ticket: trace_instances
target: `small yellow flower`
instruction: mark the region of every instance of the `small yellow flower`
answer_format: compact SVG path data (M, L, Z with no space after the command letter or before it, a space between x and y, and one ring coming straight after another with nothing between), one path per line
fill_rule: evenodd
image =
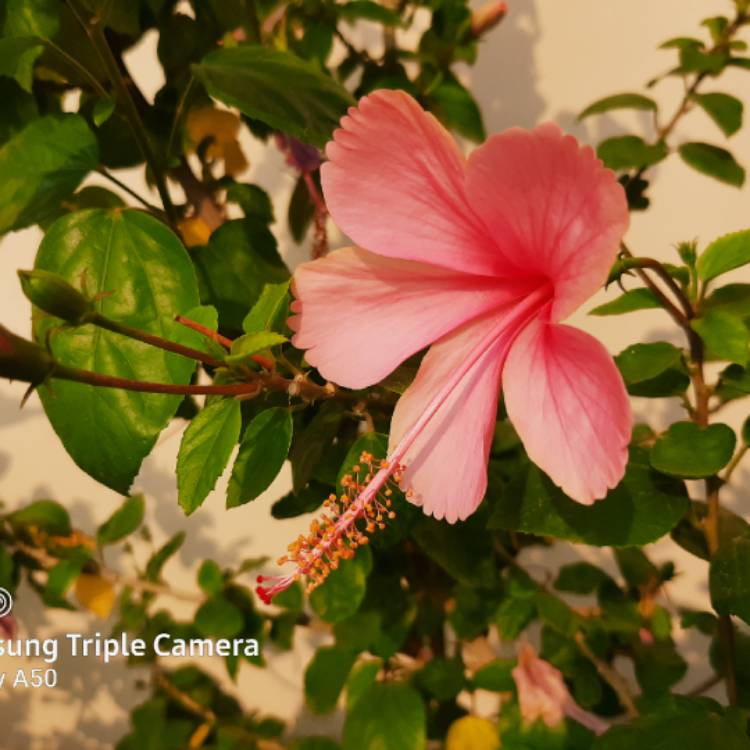
M115 599L115 589L111 582L97 575L83 574L77 578L75 585L75 594L81 605L102 619L106 619L111 614Z
M240 146L238 139L241 122L238 116L232 112L211 107L203 107L191 111L187 118L187 133L194 149L206 140L211 139L206 151L206 158L210 161L223 160L226 174L234 176L245 170L248 166L248 162Z
M177 221L177 227L186 247L193 247L205 245L209 240L212 230L205 220L199 216L195 216Z
M455 721L450 727L446 739L446 750L498 750L501 745L497 727L489 720L473 716L465 716Z

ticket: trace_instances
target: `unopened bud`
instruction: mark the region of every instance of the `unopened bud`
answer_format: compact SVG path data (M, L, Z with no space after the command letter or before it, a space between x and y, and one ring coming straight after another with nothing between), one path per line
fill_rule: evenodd
M695 265L697 258L697 244L694 240L693 242L682 242L677 247L678 254L685 264L691 267Z
M481 36L499 24L505 16L507 12L507 4L498 0L491 0L472 13L471 26L472 34L477 37Z
M47 313L73 324L80 324L86 321L86 317L94 312L93 302L87 298L64 279L56 274L38 269L30 271L18 271L19 276L24 294L35 306Z
M26 382L36 385L42 383L54 369L55 361L50 353L40 345L17 336L4 327L0 325L0 377Z

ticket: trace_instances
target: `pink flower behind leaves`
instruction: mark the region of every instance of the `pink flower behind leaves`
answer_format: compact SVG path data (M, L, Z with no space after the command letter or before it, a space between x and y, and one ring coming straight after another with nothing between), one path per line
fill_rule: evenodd
M550 123L529 131L515 128L494 136L465 159L446 130L403 91L377 91L349 110L326 150L329 160L322 168L323 191L333 220L358 244L299 267L294 276L294 342L325 377L346 387L363 388L377 383L411 355L430 346L416 378L397 404L391 427L389 456L405 466L404 481L426 513L454 522L473 513L485 493L487 464L501 381L508 413L530 457L572 498L587 505L600 498L623 477L632 420L623 383L610 355L597 340L577 329L559 323L602 287L629 221L623 189L592 153ZM427 410L434 413L415 433L414 427ZM453 385L434 403L443 386Z
M608 725L596 716L582 709L571 696L560 672L550 663L538 657L534 649L528 644L523 644L519 649L518 664L511 672L516 685L522 719L528 724L541 720L550 728L560 725L566 716L570 717L597 734L607 731Z

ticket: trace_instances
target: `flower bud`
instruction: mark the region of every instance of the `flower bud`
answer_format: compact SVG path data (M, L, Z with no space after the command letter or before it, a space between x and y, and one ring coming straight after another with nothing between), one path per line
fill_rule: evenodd
M45 312L72 324L80 324L86 321L86 317L95 311L93 303L61 277L53 273L39 269L30 271L18 271L19 276L24 294L33 304Z
M490 30L501 22L507 12L507 4L498 0L490 0L477 10L473 12L471 20L471 29L474 36L478 37Z
M677 247L678 254L685 264L691 267L695 265L697 258L697 244L694 240L693 242L682 242Z
M0 325L0 377L26 382L36 385L42 383L54 369L55 361L51 354L42 346L17 336L4 327Z

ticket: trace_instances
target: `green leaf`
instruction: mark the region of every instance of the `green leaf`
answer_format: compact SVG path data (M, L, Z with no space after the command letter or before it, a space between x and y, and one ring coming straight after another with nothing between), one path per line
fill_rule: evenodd
M398 26L402 24L400 16L397 13L373 0L349 0L351 1L336 7L339 17L351 23L361 19L373 21L386 26Z
M697 73L715 75L720 74L729 61L729 55L727 51L718 49L705 51L701 46L691 45L687 45L680 50L680 73Z
M602 500L591 506L583 506L568 498L536 467L530 466L526 475L520 474L511 484L502 502L498 504L488 524L488 528L501 528L599 546L629 546L646 544L658 539L672 529L688 508L688 499L684 484L658 474L648 464L648 454L644 449L632 448L629 462L623 481Z
M16 81L0 77L0 98L3 102L3 107L0 111L0 146L6 142L32 121L39 117L38 105L35 97L23 89ZM2 76L2 52L0 51L0 76ZM5 40L0 39L0 50Z
M80 574L85 561L82 557L63 560L55 564L49 571L42 597L44 602L48 606L69 609L74 609L64 598Z
M577 119L581 120L592 115L599 114L618 109L627 109L646 110L657 111L657 104L653 99L637 93L621 93L623 94L612 95L596 101L583 110Z
M249 218L255 218L266 224L273 223L274 219L273 206L267 192L255 184L234 183L227 190L226 198L228 202L237 203L241 208L245 216Z
M342 562L337 569L333 570L323 584L313 590L309 598L312 609L325 621L335 623L350 617L358 610L365 594L367 577L372 567L372 554L368 547L357 549L357 554L353 559Z
M741 318L723 310L710 310L690 322L691 327L702 339L706 347L706 355L712 359L727 360L742 365L746 364L750 355L750 332Z
M716 394L725 402L744 397L750 394L750 372L740 366L733 364L724 369L721 374L719 380L716 390Z
M679 148L680 155L685 162L699 172L736 187L740 187L744 184L745 176L745 169L738 164L730 152L717 146L700 142L684 143Z
M476 671L472 680L472 684L475 689L482 689L497 692L511 692L515 687L515 683L512 676L512 671L516 665L516 661L511 659L497 659L485 665Z
M647 144L640 136L627 135L607 139L598 145L597 154L607 167L616 170L651 166L663 160L669 153L668 148L665 143Z
M694 99L711 118L728 138L742 127L743 103L733 96L722 93L708 93L700 95L694 95Z
M514 641L529 624L536 614L535 602L533 597L519 597L509 596L504 599L498 607L494 614L493 619L501 638L506 641Z
M93 109L92 116L93 123L98 127L105 123L115 111L116 103L114 99L101 99L96 102Z
M144 212L133 210L90 210L62 216L49 230L40 247L35 267L57 273L74 286L85 282L88 295L97 298L96 309L109 318L167 339L186 334L174 320L174 315L183 314L198 304L198 291L191 262L179 239L162 223ZM50 422L75 462L92 477L122 494L126 494L144 459L181 402L181 396L146 394L58 380L38 390ZM188 384L196 365L188 359L90 325L60 331L58 319L35 315L34 333L38 341L45 341L49 333L53 353L64 364L104 374L154 382Z
M433 518L423 517L416 522L412 530L412 536L423 552L456 580L470 586L482 586L491 587L497 576L491 541L482 531L484 520L478 515L465 521L451 525Z
M319 736L310 736L308 737L301 737L293 739L289 750L340 750L339 745L330 738Z
M675 647L671 639L656 642L649 646L638 644L634 650L635 672L639 684L645 695L656 695L666 692L684 677L687 671L687 664Z
M314 714L323 714L331 712L335 708L341 693L356 659L356 655L353 651L337 646L327 646L318 649L309 664L305 672L304 679L305 700L308 707Z
M98 156L96 141L84 119L77 115L67 114L46 116L33 121L0 148L0 234L20 229L43 220L57 209L59 203L76 189L87 173L97 166Z
M295 242L299 244L302 243L314 216L315 211L315 207L310 195L304 175L300 175L291 194L287 212L287 220L290 232Z
M139 21L139 6L129 0L82 0L89 9L102 24L122 34L137 36L140 30Z
M425 708L419 694L409 685L398 683L381 683L373 685L354 705L345 720L343 746L344 750L426 750L426 721Z
M430 695L440 701L447 701L455 698L465 686L464 670L460 662L455 659L437 657L430 660L424 666L415 676L416 684Z
M661 306L659 302L652 292L646 288L638 288L626 292L615 300L601 305L589 311L589 314L600 316L617 315L643 309L658 308Z
M315 511L320 507L331 491L330 486L314 481L297 492L293 491L289 492L274 503L271 509L271 516L277 519L283 519L292 518Z
M286 282L289 277L289 272L277 252L275 239L264 223L256 219L245 219L226 222L213 233L206 247L194 249L192 255L196 268L203 304L213 304L218 310L221 328L241 331L243 321L248 310L259 298L266 284Z
M223 595L214 595L203 604L196 612L194 623L200 634L206 637L231 639L239 635L244 627L244 617L240 609L233 604Z
M719 310L727 312L744 319L750 317L750 284L738 283L732 283L716 289L704 299L702 306L702 311Z
M711 556L708 547L705 535L705 527L709 513L707 503L700 501L692 501L692 510L672 531L672 539L684 549L690 553L705 560L709 560ZM719 541L720 545L727 543L735 537L750 534L750 525L741 517L722 506L719 511Z
M659 582L659 571L642 550L634 547L617 549L614 551L618 567L625 581L633 588L637 588Z
M624 724L614 726L594 742L593 750L632 750L636 748L667 750L706 750L710 747L725 750L750 750L750 741L740 723L699 700L683 700L679 710L666 711L640 716Z
M627 348L615 357L615 361L623 377L629 393L636 396L654 397L676 395L685 391L690 381L684 362L682 351L668 342L654 342L646 344L636 344Z
M673 37L659 45L659 49L682 49L686 47L693 46L700 48L704 47L703 43L700 39L688 37Z
M225 357L226 364L233 367L249 363L254 355L260 352L282 344L288 341L287 337L272 331L260 331L246 334L234 340L231 349L231 354Z
M38 37L34 36L17 36L0 38L0 75L15 79L26 92L31 92L33 80L33 65L35 60L43 52L43 47Z
M97 540L100 545L112 544L121 540L131 534L139 528L143 520L145 509L145 503L142 495L135 495L125 499L116 512L103 524L97 529Z
M750 624L750 536L746 534L723 541L711 560L709 579L710 594L713 608L719 615L736 615L746 622Z
M322 147L329 139L340 118L354 101L342 86L320 71L318 67L287 52L251 45L244 45L212 51L200 63L192 66L193 73L205 86L211 96L228 105L240 109L244 114L303 141Z
M237 507L253 500L268 488L278 474L288 454L292 436L293 425L290 411L283 407L275 407L259 413L247 427L242 438L238 455L233 468L227 492L227 508Z
M42 38L53 38L59 29L59 3L54 0L8 0L5 4L5 20L3 30L3 35L16 37L21 36L36 36Z
M205 560L199 569L197 576L198 583L202 591L209 595L216 595L224 588L224 577L221 569L215 561L211 560Z
M45 48L39 43L58 34L59 27L60 3L55 0L8 0L4 5L4 14L3 37L0 41L0 73L14 77L26 91L31 91L33 82L34 64Z
M663 473L686 478L698 478L710 476L716 473L731 460L736 442L736 436L732 429L724 424L718 423L702 428L691 422L678 422L671 425L667 431L659 437L652 449L650 457L651 465Z
M592 594L605 582L611 580L605 572L596 566L586 562L580 562L563 565L560 569L554 585L557 590L565 592L581 594Z
M7 518L13 524L19 526L32 526L49 534L60 536L69 536L72 532L71 522L67 510L57 502L50 500L38 500L19 510L9 514Z
M347 710L350 711L354 705L373 685L382 666L382 662L379 660L361 661L353 668L347 681L346 688L347 694L346 698Z
M435 88L430 91L426 98L430 109L446 127L471 140L478 143L487 139L481 112L473 96L453 75L445 77L443 81Z
M332 400L323 403L314 416L302 431L296 433L290 456L292 464L293 484L295 493L299 493L313 477L314 473L322 458L332 447L333 442L339 430L345 412L341 404Z
M750 230L745 230L722 236L710 244L701 255L697 263L698 276L705 281L709 281L727 272L740 267L750 262Z
M151 556L147 563L146 570L146 578L150 581L155 582L159 580L164 566L173 555L177 553L184 543L186 536L184 532L179 532L173 536Z
M372 611L356 613L347 619L339 621L333 626L337 644L350 650L357 652L368 650L373 643L377 640L381 632L381 617L379 612Z
M281 283L265 285L259 298L243 321L242 327L246 334L264 331L279 331L285 327L288 314L288 299L289 281Z
M199 507L215 486L216 482L223 472L240 435L241 425L241 415L240 402L232 398L226 398L215 401L200 411L188 426L182 438L177 461L178 502L188 516Z
M548 592L540 591L535 595L535 604L540 620L565 637L571 639L581 625L581 619L561 598Z

